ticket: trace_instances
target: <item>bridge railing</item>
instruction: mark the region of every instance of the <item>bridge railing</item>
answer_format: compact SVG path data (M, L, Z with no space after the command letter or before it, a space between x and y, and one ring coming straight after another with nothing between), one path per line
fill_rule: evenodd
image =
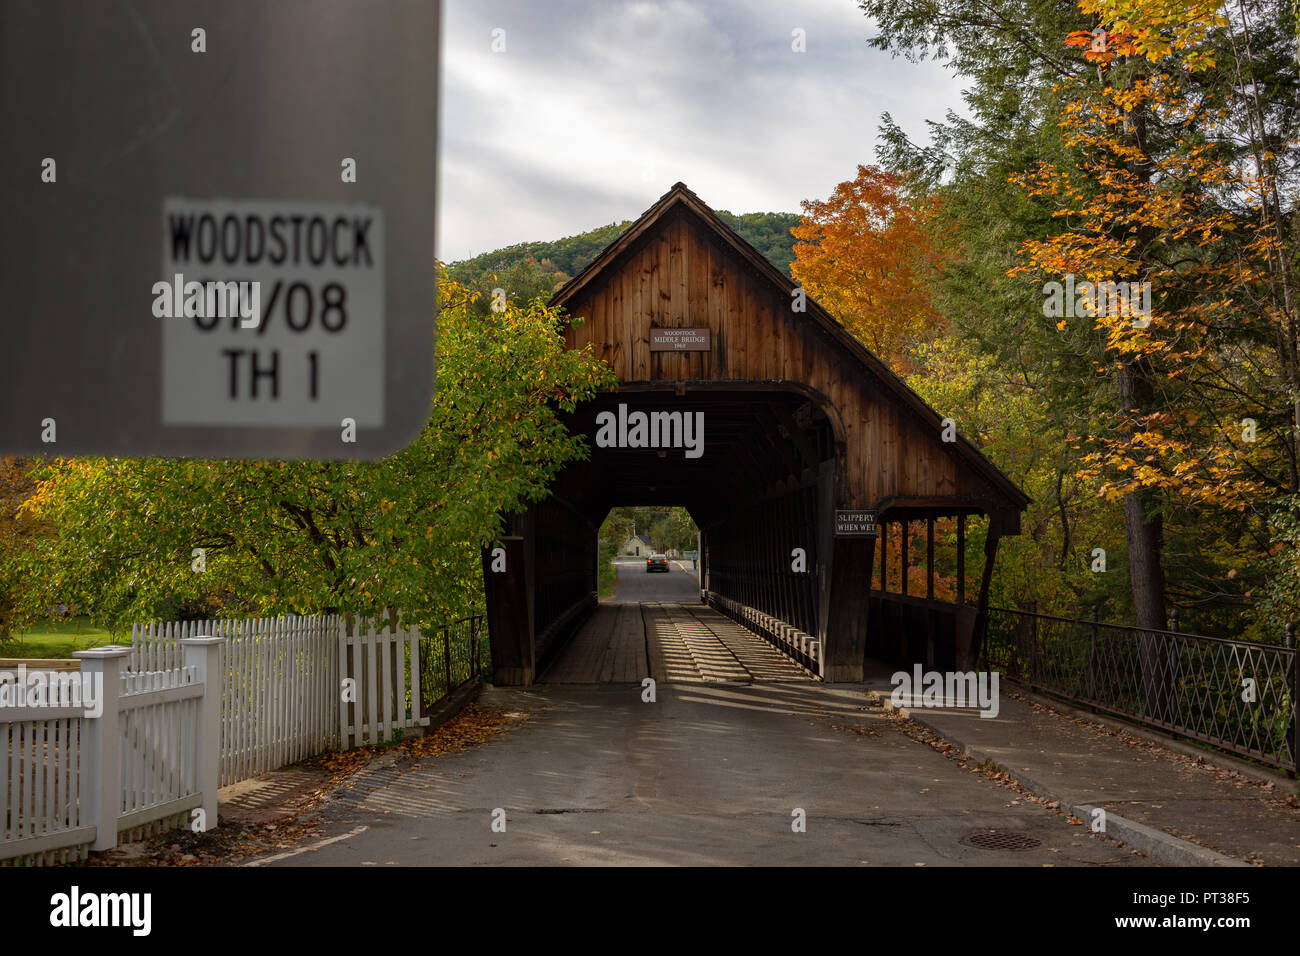
M1269 644L1120 625L1000 608L989 608L984 646L986 667L1031 687L1295 773L1300 749L1300 724L1297 720L1297 653L1293 626L1288 626L1286 644Z
M868 594L867 656L894 664L924 662L927 668L964 670L970 664L972 640L976 623L976 610L973 606L873 590Z

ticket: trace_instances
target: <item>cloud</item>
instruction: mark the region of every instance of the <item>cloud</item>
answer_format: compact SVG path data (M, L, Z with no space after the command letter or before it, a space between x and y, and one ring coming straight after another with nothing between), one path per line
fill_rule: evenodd
M556 238L638 215L676 181L684 181L712 206L738 212L799 209L801 199L827 196L837 182L852 178L857 164L873 162L878 118L886 110L913 136L924 137L924 120L961 107L959 82L934 63L908 64L867 47L873 26L849 0L624 0L614 2L450 0L445 7L442 65L438 255L450 261L521 241ZM807 52L792 52L792 32L804 30ZM492 53L493 30L502 30L506 52Z

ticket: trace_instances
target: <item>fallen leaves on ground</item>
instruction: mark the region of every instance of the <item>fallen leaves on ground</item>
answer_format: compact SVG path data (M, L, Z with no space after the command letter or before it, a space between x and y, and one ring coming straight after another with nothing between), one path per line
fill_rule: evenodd
M368 746L320 755L293 766L294 772L316 772L319 780L288 795L267 809L285 814L271 823L251 823L225 819L215 829L202 833L179 829L101 853L90 854L85 866L184 866L229 865L249 858L296 848L319 831L322 822L317 812L323 802L340 789L355 784L365 770L376 764L408 763L418 769L416 761L462 752L490 740L529 718L527 714L486 709L471 701L460 713L429 733L386 746Z

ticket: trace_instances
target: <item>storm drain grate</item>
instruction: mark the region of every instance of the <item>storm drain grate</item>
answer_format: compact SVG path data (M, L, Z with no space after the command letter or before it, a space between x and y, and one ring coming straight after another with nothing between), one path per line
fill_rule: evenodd
M602 813L606 811L601 808L540 808L533 811L538 814L556 815L561 814L579 814Z
M962 838L960 842L979 849L1019 851L1032 849L1041 846L1041 840L1019 832L1003 830L979 830L971 833Z

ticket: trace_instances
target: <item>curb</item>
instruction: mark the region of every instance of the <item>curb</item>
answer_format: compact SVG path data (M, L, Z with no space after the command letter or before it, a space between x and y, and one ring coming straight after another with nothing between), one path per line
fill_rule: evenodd
M481 692L485 682L481 680L469 680L441 700L425 715L429 717L429 724L423 728L423 735L430 735L449 720L456 716L470 703L476 700Z
M1154 861L1176 866L1248 867L1248 863L1179 838L1145 824L1130 820L1112 811L1105 810L1105 826L1104 835L1128 845ZM1069 814L1086 822L1091 820L1095 806L1079 802L1036 779L1023 771L1011 768L989 756L987 752L958 740L922 718L909 708L895 708L889 698L883 697L883 709L896 711L899 715L913 720L966 755L1005 774L1036 795L1055 801Z

